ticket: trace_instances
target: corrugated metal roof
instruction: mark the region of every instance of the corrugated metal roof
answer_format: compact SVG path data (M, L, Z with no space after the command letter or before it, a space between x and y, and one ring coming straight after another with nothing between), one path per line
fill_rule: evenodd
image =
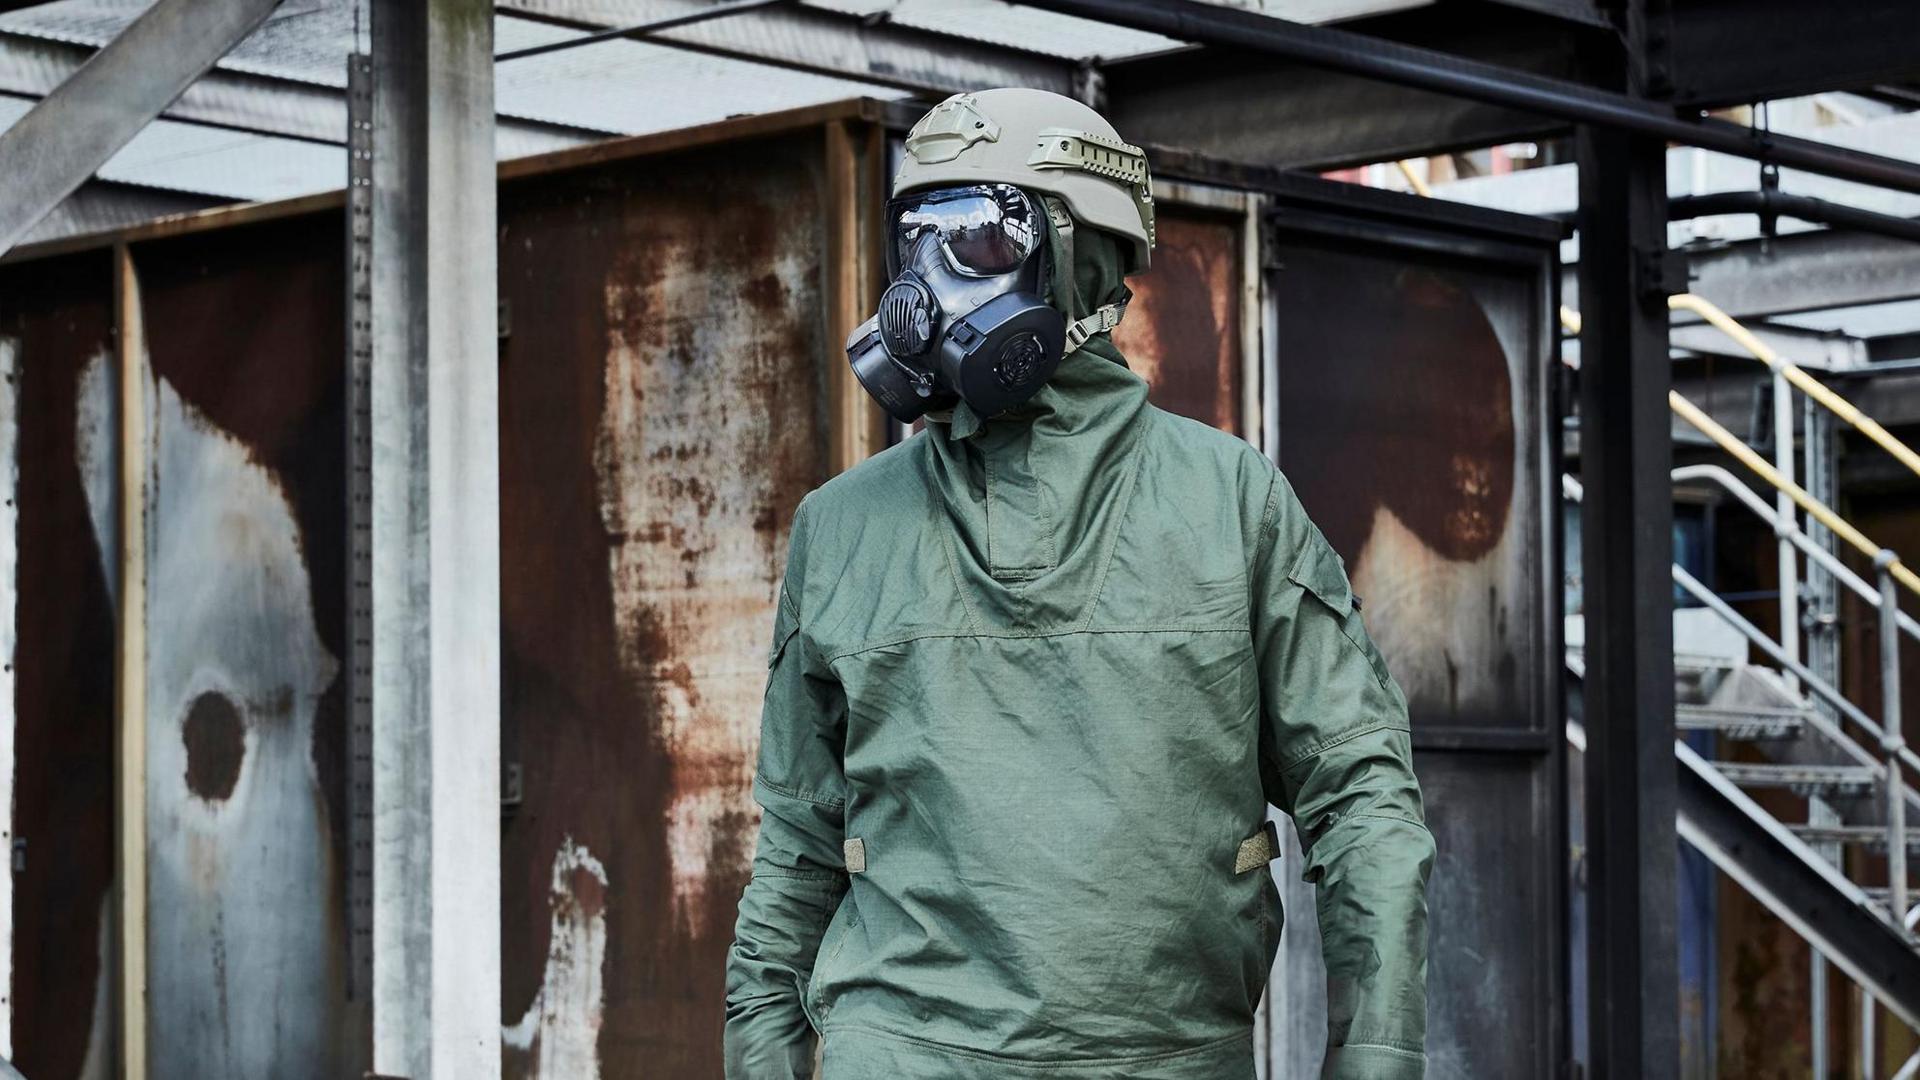
M636 135L859 95L890 97L899 93L867 84L636 41L618 40L503 63L497 70L497 154L504 159L554 150L600 135ZM336 188L344 181L344 155L340 148L249 131L163 120L155 122L101 170L101 177L150 187L250 201L280 198ZM288 5L220 62L220 71L335 91L344 87L347 55L366 46L365 16L351 0L289 0ZM147 0L58 0L0 15L0 67L13 72L0 91L43 92L65 75L54 61L34 51L50 42L95 49L110 40L147 6ZM274 130L306 136L337 131L344 142L344 111L336 98L205 80L189 96L221 95L214 111L247 127L257 118L272 117ZM502 51L577 36L581 31L505 14L496 19L496 46ZM12 124L32 104L29 97L0 97L0 131ZM206 119L194 108L197 98L180 109L190 119Z
M632 135L690 126L726 118L860 96L895 97L901 93L850 79L839 79L631 40L614 40L500 63L495 72L499 108L520 116ZM496 50L501 52L581 35L583 31L504 15L496 20Z
M611 134L640 134L756 112L874 93L891 96L867 83L806 74L754 63L681 51L637 41L613 41L505 63L498 69L496 106L501 116L564 124ZM347 55L366 46L365 12L352 0L294 0L221 60L219 69L335 88L344 88ZM0 15L0 31L97 48L110 40L147 5L147 0L59 0ZM504 50L577 36L582 32L505 14L496 18L496 48Z
M338 188L344 184L346 161L344 148L158 119L149 125L101 168L97 175L106 180L245 201L285 198ZM0 131L11 126L35 104L34 100L0 95Z
M218 64L222 69L254 73L336 87L345 86L345 55L353 49L355 6L352 0L291 0L264 25L237 46ZM150 5L150 0L56 0L0 15L0 30L98 48L117 35L123 27Z
M216 197L181 193L91 180L66 198L27 232L18 243L22 246L63 237L118 229L170 215L186 213L221 205L229 201Z

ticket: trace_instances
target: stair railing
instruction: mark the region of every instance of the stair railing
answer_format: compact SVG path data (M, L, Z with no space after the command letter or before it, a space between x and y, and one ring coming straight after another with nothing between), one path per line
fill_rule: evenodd
M1781 474L1743 442L1676 391L1669 391L1669 403L1671 410L1704 434L1722 449L1799 506L1818 522L1874 561L1877 569L1883 566L1888 574L1915 594L1920 596L1920 578L1891 550L1875 543L1832 509L1812 496L1799 485Z
M1908 795L1902 765L1920 772L1920 760L1906 744L1900 731L1898 691L1898 621L1887 612L1899 613L1887 562L1876 560L1880 575L1882 695L1883 719L1878 723L1738 612L1676 563L1670 568L1674 582L1747 639L1805 687L1876 742L1884 758L1878 759L1816 710L1807 713L1807 722L1862 766L1880 773L1886 804L1889 857L1889 907L1892 925L1905 934L1909 911L1906 872L1905 812ZM1583 498L1583 488L1574 477L1562 475L1564 497L1577 502Z
M1863 599L1878 607L1882 601L1877 586L1869 583L1817 542L1807 535L1790 516L1784 520L1749 487L1722 466L1704 464L1675 468L1670 475L1676 483L1706 481L1714 484L1741 502L1777 534L1784 534L1791 544ZM1896 615L1900 628L1909 637L1920 640L1920 621L1900 610Z

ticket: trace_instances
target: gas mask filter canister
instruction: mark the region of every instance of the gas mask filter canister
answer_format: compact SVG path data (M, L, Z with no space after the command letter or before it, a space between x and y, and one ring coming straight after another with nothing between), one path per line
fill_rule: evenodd
M877 313L854 331L847 343L848 359L861 384L895 420L906 423L962 400L983 417L997 414L1030 398L1053 374L1064 354L1068 337L1065 317L1040 296L1046 263L1043 214L1027 194L1011 184L962 186L914 193L889 202L887 260L891 282L882 296Z

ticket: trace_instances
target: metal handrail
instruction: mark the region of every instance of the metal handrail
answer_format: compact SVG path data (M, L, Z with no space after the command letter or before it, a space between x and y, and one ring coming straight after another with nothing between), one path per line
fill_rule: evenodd
M1871 735L1873 740L1886 749L1886 733L1882 726L1827 682L1781 649L1780 645L1735 611L1721 598L1677 564L1670 569L1673 580L1790 673L1798 677L1807 689L1832 706L1837 713ZM1876 759L1853 738L1815 711L1806 717L1818 730L1863 766L1885 773L1889 767ZM1920 774L1920 756L1902 742L1889 755ZM1563 494L1574 501L1582 501L1583 488L1574 477L1562 475Z
M1703 480L1711 481L1733 495L1779 534L1783 534L1792 544L1862 598L1878 607L1880 598L1877 588L1855 573L1834 555L1816 542L1793 522L1783 524L1778 514L1762 499L1724 467L1709 464L1680 467L1672 470L1671 477L1676 482ZM1910 637L1920 641L1920 621L1902 611L1898 615L1898 625Z
M1890 556L1892 576L1910 591L1920 596L1920 578L1890 550L1874 543L1841 516L1793 482L1678 392L1669 390L1669 407L1677 414L1799 506L1822 525L1877 562ZM1680 306L1704 315L1708 309L1727 325L1715 324L1776 369L1779 376L1791 381L1795 374L1819 392L1809 394L1874 440L1920 474L1920 457L1864 414L1791 363L1779 357L1737 323L1702 298L1680 293L1669 300L1686 302ZM1579 312L1562 305L1558 316L1565 332L1578 336L1584 323Z
M1668 300L1670 310L1684 310L1694 313L1745 349L1755 358L1892 455L1916 475L1920 475L1920 454L1892 435L1876 421L1792 362L1781 356L1721 309L1697 294L1684 293L1670 296Z
M1880 564L1884 561L1890 574L1916 595L1920 595L1920 577L1907 567L1893 551L1875 543L1825 504L1814 498L1801 487L1783 476L1749 447L1676 391L1669 391L1670 408L1761 478L1788 496L1819 523Z

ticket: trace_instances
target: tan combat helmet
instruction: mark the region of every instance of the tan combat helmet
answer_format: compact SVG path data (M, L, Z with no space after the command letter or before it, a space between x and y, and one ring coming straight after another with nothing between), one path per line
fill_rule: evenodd
M1112 125L1091 108L1070 98L1036 89L1006 88L959 94L947 99L920 119L905 138L906 156L894 180L893 194L966 184L1005 183L1061 198L1076 221L1117 234L1132 242L1125 274L1146 270L1154 240L1154 210L1145 152L1121 140Z

